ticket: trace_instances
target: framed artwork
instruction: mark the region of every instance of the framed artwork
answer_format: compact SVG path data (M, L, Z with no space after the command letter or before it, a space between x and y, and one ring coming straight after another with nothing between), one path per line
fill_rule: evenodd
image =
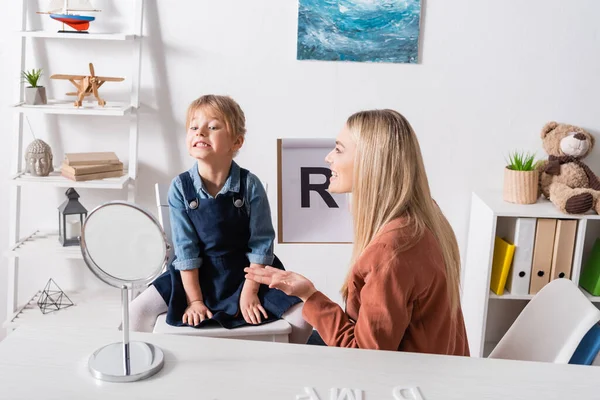
M299 0L297 60L347 61L364 62L418 63L421 5L421 0Z
M332 194L327 191L331 172L325 160L326 155L335 147L335 139L278 139L277 149L278 159L278 243L352 243L352 220L349 208L349 196L345 194Z

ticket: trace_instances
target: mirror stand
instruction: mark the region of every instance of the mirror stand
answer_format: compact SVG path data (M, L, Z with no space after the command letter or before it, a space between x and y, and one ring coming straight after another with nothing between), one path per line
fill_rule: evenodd
M131 382L145 379L160 371L164 363L164 353L156 346L149 343L129 340L129 305L134 289L144 287L159 275L168 261L169 245L161 225L151 213L133 203L121 201L113 201L99 205L87 216L81 229L80 246L83 258L92 273L104 283L121 290L122 304L122 341L109 344L98 349L88 359L88 368L93 377L99 380L115 382Z
M150 377L159 371L164 366L164 355L161 349L150 343L134 341L130 343L129 336L129 296L130 288L126 285L121 286L122 308L122 326L123 338L122 342L117 342L106 345L95 351L90 357L88 364L90 371L95 378L100 380L114 382L131 382L141 380Z

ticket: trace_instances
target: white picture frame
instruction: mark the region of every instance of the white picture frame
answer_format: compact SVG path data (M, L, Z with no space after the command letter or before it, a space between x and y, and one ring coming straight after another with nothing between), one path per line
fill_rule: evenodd
M277 147L278 165L278 243L352 243L352 221L349 205L349 194L333 194L328 192L327 188L331 172L325 160L326 155L335 148L335 139L303 139L290 138L286 139L278 139Z

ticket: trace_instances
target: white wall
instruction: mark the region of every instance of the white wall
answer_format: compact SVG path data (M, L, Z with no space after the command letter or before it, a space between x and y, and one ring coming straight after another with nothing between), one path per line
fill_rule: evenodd
M249 134L238 161L269 183L272 211L276 218L276 139L280 137L334 137L350 113L367 108L395 108L408 117L419 136L434 196L455 228L462 252L465 248L470 192L477 185L501 187L505 154L514 149L534 150L543 155L538 134L545 121L556 120L581 125L600 137L599 98L600 72L600 2L593 0L494 0L423 0L421 63L417 65L296 61L297 0L218 1L200 0L161 1L147 0L141 101L144 105L141 123L139 202L153 210L152 185L156 180L167 181L192 163L184 150L184 112L188 102L204 93L228 94L237 99L247 114ZM95 64L97 74L131 77L127 43L35 41L35 55L30 52L27 67L43 67L49 73L85 73L88 61ZM38 136L49 142L60 158L65 151L115 150L123 158L127 153L127 123L113 118L51 117L30 119ZM276 251L288 268L305 274L335 300L351 254L349 245L277 245ZM16 39L8 34L18 21L16 0L4 5L4 22L0 27L0 176L7 176L11 127L7 107L18 84L18 62L6 47ZM51 274L66 288L97 285L81 264L32 259L22 262L23 299L42 286ZM24 232L42 226L54 227L56 206L63 200L60 189L26 189L23 196L26 201ZM130 8L114 0L94 0L101 10L95 29L115 30L126 26ZM7 186L3 180L0 193L0 243L7 243ZM107 84L102 91L109 101L127 97L126 84ZM89 208L120 192L104 195L82 190L82 201ZM4 320L6 258L0 264L0 320ZM45 80L50 96L61 96L67 86ZM31 24L56 29L44 16L32 15ZM587 163L600 173L597 150Z

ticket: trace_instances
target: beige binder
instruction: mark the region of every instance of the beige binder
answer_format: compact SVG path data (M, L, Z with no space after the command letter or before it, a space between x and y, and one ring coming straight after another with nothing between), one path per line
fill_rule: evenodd
M537 223L532 265L531 278L529 292L531 294L535 294L549 282L552 262L554 242L557 220L555 219L546 219L540 218Z
M571 277L572 264L577 226L577 220L558 220L556 229L550 279L565 278L570 279Z

